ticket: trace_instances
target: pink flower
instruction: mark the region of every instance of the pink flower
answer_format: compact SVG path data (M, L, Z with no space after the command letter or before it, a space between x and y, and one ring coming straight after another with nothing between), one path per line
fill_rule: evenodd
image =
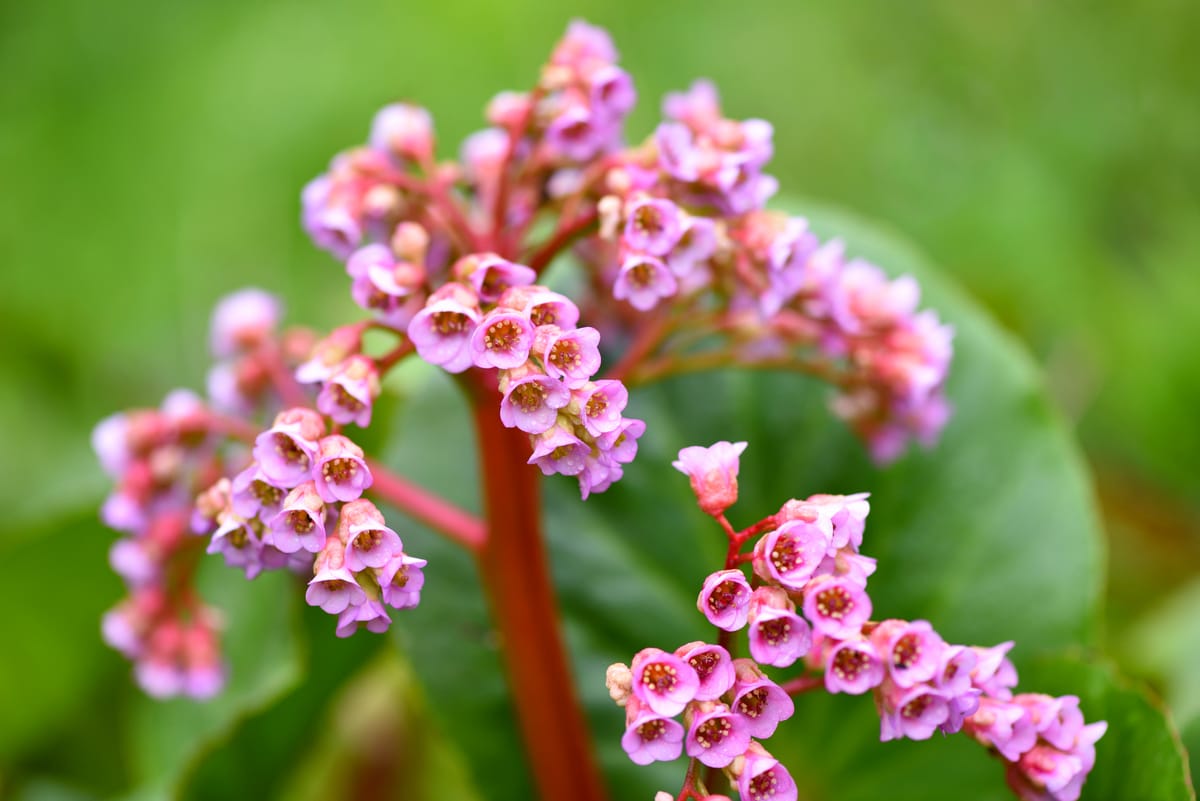
M699 678L695 670L680 657L656 648L645 648L634 656L631 667L634 696L659 715L672 716L682 711L688 702L694 699L700 686Z
M778 667L787 667L809 652L812 644L811 630L809 624L794 612L794 606L783 590L773 587L761 587L752 594L749 606L748 623L748 636L751 655L757 662Z
M625 258L613 284L613 297L618 300L627 300L629 304L640 311L648 311L656 306L660 300L674 296L678 287L677 279L662 260L653 256L634 253Z
M460 373L472 365L472 358L469 341L480 319L478 311L450 297L435 300L431 298L425 307L413 317L407 332L418 353L425 361L440 366L450 373Z
M391 561L394 556L402 553L402 544L398 535L386 525L382 514L370 500L358 499L346 503L342 508L338 520L337 535L346 544L345 557L346 567L355 573L371 568L382 568Z
M829 544L829 537L827 530L813 522L797 519L787 521L760 539L755 545L753 559L754 570L763 579L791 590L802 590L824 560Z
M735 659L734 663L737 679L732 690L733 700L730 708L747 719L747 727L752 737L769 738L774 732L780 722L791 717L794 712L794 703L789 695L766 676L752 659Z
M689 727L685 743L686 751L689 757L695 758L705 765L719 768L728 766L747 749L751 740L744 716L734 714L725 704L708 701L695 704L685 715L685 719L690 718Z
M309 583L305 595L306 602L310 605L319 607L329 614L340 614L349 608L360 605L366 601L366 593L356 580L353 574L344 564L344 545L337 537L332 537L327 540L324 548L318 556L314 565L314 576Z
M815 629L826 636L842 639L858 635L862 627L871 617L872 607L870 599L862 587L852 581L829 576L817 576L805 585L803 607L804 613ZM967 679L965 672L963 678Z
M869 640L859 638L840 641L829 648L825 663L824 683L828 692L833 693L843 692L856 695L862 694L882 683L885 675L885 670L882 661Z
M277 486L291 489L309 478L317 451L317 442L325 434L325 422L317 412L302 408L293 408L282 412L276 417L272 427L257 436L254 447L254 457L264 475Z
M317 399L317 408L336 423L343 424L353 423L364 428L369 425L374 401L381 391L378 371L372 359L359 353L349 357L325 383Z
M739 796L747 801L796 801L798 792L794 781L786 769L759 744L753 741L745 753L745 760L736 780Z
M892 680L901 688L909 688L919 683L931 680L937 673L945 644L927 621L910 622L892 619L883 621L872 631L870 638L883 658Z
M980 700L977 710L965 720L965 730L980 744L994 749L1010 762L1015 761L1036 744L1038 737L1031 717L1026 709L1017 704L984 696Z
M1008 700L1012 698L1011 689L1017 685L1018 681L1017 671L1006 655L1015 644L1012 640L990 648L973 647L977 657L977 662L971 673L972 683L986 695L1001 700Z
M487 314L471 335L469 342L470 352L474 365L485 368L511 369L521 366L528 358L534 339L534 327L525 314L498 307Z
M884 692L881 711L881 742L904 737L915 740L928 739L949 717L950 711L947 697L926 684L919 684L910 688L892 686Z
M542 434L555 425L559 411L571 401L571 392L558 380L539 373L533 373L510 381L500 407L500 419L506 427L514 427L531 434Z
M285 490L274 485L268 478L257 463L252 464L237 474L233 479L231 485L231 504L234 512L244 518L259 516L265 520L270 519L280 508L286 494Z
M560 474L573 476L582 474L591 449L582 440L563 428L555 426L534 438L533 450L527 464L538 464L544 475Z
M269 522L272 543L281 553L290 554L303 550L310 553L318 553L324 548L326 539L326 506L316 489L315 482L309 481L294 488L284 500L282 508Z
M571 389L582 387L600 367L601 359L598 348L600 334L595 328L585 327L571 330L562 330L550 337L542 353L546 374L552 377L561 379Z
M377 573L383 601L389 606L399 609L415 607L419 602L424 580L422 568L427 564L426 560L413 557L400 553Z
M632 251L658 257L666 256L677 244L682 234L683 229L681 212L674 203L666 199L644 198L631 202L626 211L626 224L622 239L625 245Z
M575 391L575 398L578 403L580 421L592 437L598 437L617 428L622 421L621 414L625 408L628 398L628 391L620 381L612 380L603 380L595 382L590 382Z
M645 765L655 761L670 761L678 758L683 749L684 731L683 727L669 716L660 714L635 698L630 698L626 706L627 725L621 740L622 747L635 764Z
M363 450L343 435L331 435L321 439L318 445L318 452L312 473L318 494L327 503L350 501L359 497L372 483L372 477L363 458Z
M335 635L340 638L349 637L363 627L367 628L371 633L383 633L389 628L391 620L384 605L378 600L369 599L358 605L351 605L339 614Z
M743 573L735 568L712 573L706 578L697 601L697 607L713 625L730 632L738 630L746 625L752 591L750 586Z
M678 460L672 463L675 468L688 476L701 509L711 516L719 516L737 500L738 487L737 482L740 455L747 446L746 442L731 443L727 441L720 441L707 448L694 446L681 449Z
M427 160L432 156L433 148L432 120L428 110L404 103L394 103L384 107L376 114L372 123L369 143L372 148L406 160L417 161Z
M533 284L537 277L536 272L527 266L511 262L494 255L483 255L474 262L461 262L469 266L470 271L465 277L475 289L478 296L483 302L492 303L498 301L511 287L523 287Z
M220 300L214 310L211 323L211 349L216 358L225 358L250 349L266 341L276 328L282 313L281 303L275 296L262 290L251 288L241 290L226 296Z
M719 699L732 687L736 679L736 675L733 662L728 652L722 646L700 642L694 642L683 646L676 650L675 654L685 661L695 670L700 682L695 697L699 701L711 701Z

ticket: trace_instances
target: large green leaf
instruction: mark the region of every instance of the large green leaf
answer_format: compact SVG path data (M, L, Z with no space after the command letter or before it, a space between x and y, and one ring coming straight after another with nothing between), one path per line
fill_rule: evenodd
M1021 670L1064 648L1093 648L1103 554L1086 474L1071 438L1046 399L1038 373L1020 349L963 295L941 280L908 246L843 214L823 210L812 215L818 232L847 238L851 252L922 280L926 303L956 327L956 358L947 390L957 412L936 450L912 454L887 470L874 469L856 440L826 412L826 388L796 376L728 372L675 379L636 391L630 411L649 422L639 456L618 486L582 504L572 480L546 482L548 534L574 665L607 773L618 797L651 797L654 790L678 786L683 764L635 768L617 747L623 719L603 688L604 667L648 645L670 648L690 639L712 636L693 604L703 576L720 565L723 537L695 508L686 480L668 466L680 447L723 439L750 441L742 468L742 499L731 515L746 524L792 497L818 492L871 491L872 507L864 551L880 560L870 587L878 615L929 619L949 640L982 644L1017 639L1014 659ZM422 607L405 619L415 663L450 734L459 739L486 791L497 799L527 794L530 781L512 747L511 712L495 672L497 664L474 573L466 560L441 543L423 544L431 563ZM849 697L803 698L795 718L768 745L793 768L807 798L1006 797L1001 767L965 738L879 744L877 718L869 700ZM405 471L474 505L465 478L474 467L465 410L440 379L415 392L396 425L400 441L388 458ZM1160 716L1139 713L1135 726L1113 725L1100 748L1100 760L1146 749L1145 758L1168 766L1150 798L1182 798L1184 781L1169 730ZM1076 689L1091 720L1109 713L1112 684L1095 677ZM1085 797L1122 798L1115 783L1096 781ZM461 459L432 459L434 453L462 454Z

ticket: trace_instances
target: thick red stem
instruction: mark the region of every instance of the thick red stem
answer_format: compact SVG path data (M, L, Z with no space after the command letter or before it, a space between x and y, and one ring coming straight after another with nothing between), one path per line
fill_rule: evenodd
M527 433L503 427L497 414L501 397L496 387L485 385L490 376L479 375L473 404L480 456L487 536L478 560L500 640L521 734L540 797L545 801L603 801L605 792L570 671L559 627L559 615L542 534L538 469L526 464L531 449Z

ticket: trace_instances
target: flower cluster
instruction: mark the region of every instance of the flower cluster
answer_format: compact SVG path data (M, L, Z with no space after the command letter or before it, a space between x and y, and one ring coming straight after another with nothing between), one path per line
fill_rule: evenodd
M183 390L167 396L161 408L125 412L105 419L93 430L92 443L102 466L118 484L101 509L104 524L127 535L112 545L109 562L129 588L129 597L105 614L101 628L106 641L134 662L137 681L149 693L159 697L183 694L199 698L211 697L223 684L225 671L221 660L216 612L204 604L177 575L187 567L194 542L187 531L192 495L211 469L214 458L211 415L199 398Z
M927 621L872 620L873 606L865 586L877 563L859 552L870 507L866 493L846 496L818 495L788 502L777 512L736 533L723 515L737 497L738 459L746 443L720 442L709 448L684 448L674 466L689 476L700 507L721 522L731 542L726 567L705 578L696 606L721 633L721 644L690 643L670 655L653 648L638 652L631 669L614 664L607 677L614 700L626 706L627 729L621 744L637 764L679 757L684 729L669 717L682 711L688 725L687 754L708 766L726 769L744 799L796 799L795 783L750 737L767 738L794 709L789 694L823 686L828 693L872 694L881 720L881 740L930 738L936 730L947 734L964 731L1006 761L1008 782L1023 799L1075 800L1095 760L1094 745L1107 728L1104 722L1085 725L1077 698L1012 693L1018 674L1006 655L1013 643L986 648L947 644ZM801 660L814 673L779 686L766 677L763 667L786 668ZM729 633L746 629L750 659L729 659ZM754 686L759 703L747 704L747 686ZM747 561L753 568L749 579L739 566ZM749 555L739 552L753 541Z
M384 631L390 623L386 605L399 609L417 605L425 561L406 555L399 537L386 523L372 502L360 497L373 481L361 448L344 435L326 432L326 421L319 412L298 406L278 413L272 426L255 437L252 462L232 479L222 479L199 497L194 523L199 531L212 534L208 553L221 553L228 565L240 568L252 579L264 569L285 568L312 575L306 595L308 603L338 617L337 636L349 636L362 625L373 631Z

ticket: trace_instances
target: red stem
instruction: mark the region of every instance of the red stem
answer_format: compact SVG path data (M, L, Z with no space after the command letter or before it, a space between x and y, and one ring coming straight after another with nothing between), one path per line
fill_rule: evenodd
M559 615L543 541L538 472L526 463L531 451L528 435L516 429L508 429L502 426L497 412L501 397L494 385L485 385L492 377L477 373L473 408L481 462L484 507L489 533L477 557L500 640L520 729L540 797L545 801L602 801L606 795L571 676L559 628Z
M594 209L575 218L569 222L562 223L550 237L547 241L538 247L529 258L527 265L538 272L548 266L555 256L575 238L585 232L597 223L598 212Z
M483 549L486 539L485 523L469 513L393 473L376 461L368 459L368 464L373 480L370 492L391 504L410 516L438 531L477 554Z

